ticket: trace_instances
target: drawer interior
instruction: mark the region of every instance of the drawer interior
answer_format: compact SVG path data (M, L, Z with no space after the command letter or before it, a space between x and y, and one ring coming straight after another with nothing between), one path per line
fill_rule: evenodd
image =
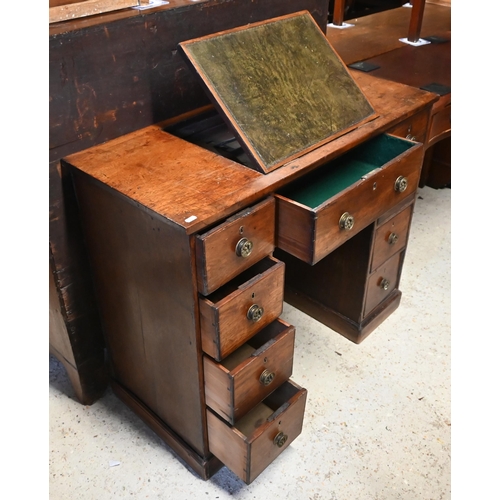
M273 414L273 410L263 402L258 404L244 416L235 424L235 428L239 430L242 434L246 436L250 436L256 429L259 429L263 422L264 422Z
M286 381L272 393L237 422L235 426L241 433L248 437L255 431L261 427L264 422L271 421L285 410L289 405L289 401L300 389L296 386Z
M373 170L381 167L403 153L412 148L415 144L409 141L383 134L366 142L323 166L307 176L307 183L301 178L279 193L288 198L311 208L317 207L359 180Z
M270 344L279 334L288 329L289 325L279 321L275 321L264 328L234 352L220 362L220 364L230 371L234 369L251 356L256 356Z
M236 277L207 296L207 299L213 303L216 303L223 299L235 291L243 285L253 279L277 265L276 261L266 257L255 264L248 269L242 272Z

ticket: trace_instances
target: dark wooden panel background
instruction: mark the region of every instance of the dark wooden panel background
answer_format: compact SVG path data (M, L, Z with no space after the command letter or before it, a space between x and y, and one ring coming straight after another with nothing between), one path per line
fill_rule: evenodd
M49 33L49 128L50 222L49 226L50 248L50 269L57 292L50 304L50 310L64 321L54 322L51 331L51 351L66 364L78 399L88 405L101 395L106 386L104 374L104 352L100 322L96 307L90 271L79 224L78 213L71 183L58 163L62 157L204 105L209 102L193 74L187 67L177 48L179 42L223 30L307 9L322 29L326 31L329 0L209 0L195 4L185 0L172 0L168 6L143 11L129 10L51 26Z
M181 7L156 11L149 14L147 10L135 16L50 36L49 76L50 80L50 159L53 160L195 108L209 102L192 72L186 65L178 49L178 42L234 27L302 10L309 10L319 25L326 31L327 2L320 0L237 0L229 1L214 0L203 3L195 4L187 2Z

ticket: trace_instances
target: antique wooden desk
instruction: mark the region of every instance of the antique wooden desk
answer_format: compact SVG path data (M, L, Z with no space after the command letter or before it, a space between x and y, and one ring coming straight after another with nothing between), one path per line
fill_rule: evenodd
M375 111L344 132L305 150L263 172L242 162L241 143L216 108L206 107L66 157L62 165L72 173L110 358L112 384L116 394L152 427L198 474L207 479L224 463L248 484L301 433L307 391L292 382L294 327L279 319L284 299L356 342L360 342L399 306L401 294L398 288L423 157L423 144L403 138L424 136L435 95L358 73L354 78Z

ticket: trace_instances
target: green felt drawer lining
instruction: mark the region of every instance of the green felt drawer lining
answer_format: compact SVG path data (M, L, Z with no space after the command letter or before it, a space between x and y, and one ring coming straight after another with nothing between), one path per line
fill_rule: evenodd
M342 191L357 181L363 176L375 169L381 167L409 149L415 144L390 136L382 135L370 140L354 149L348 153L334 160L312 174L301 179L281 194L293 200L311 208L315 208Z

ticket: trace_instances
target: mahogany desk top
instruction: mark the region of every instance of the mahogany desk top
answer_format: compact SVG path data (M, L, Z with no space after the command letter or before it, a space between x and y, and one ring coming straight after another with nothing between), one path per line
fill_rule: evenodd
M118 190L180 226L190 235L275 191L279 188L311 170L311 163L318 167L363 142L387 130L432 104L438 99L436 95L404 85L379 79L353 70L352 74L379 116L375 119L321 147L306 154L265 175L233 162L215 154L208 154L205 149L177 138L163 131L165 123L153 125L85 151L71 155L68 160L82 171ZM124 155L141 158L142 165L126 174L138 178L132 183L130 177L125 178L120 158ZM155 187L131 192L129 187L142 185ZM152 159L146 165L143 161L145 157Z

